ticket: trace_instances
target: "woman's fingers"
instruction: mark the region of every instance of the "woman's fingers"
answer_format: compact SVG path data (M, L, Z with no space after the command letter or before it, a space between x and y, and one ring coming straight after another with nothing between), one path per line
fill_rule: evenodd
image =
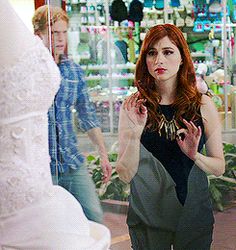
M198 133L198 128L191 120L190 123L192 127L192 131L196 136Z
M133 106L135 106L136 103L138 98L139 92L137 92L133 94L128 97L124 102L124 109L130 110Z
M191 124L192 123L187 122L184 118L183 121L187 128L189 132L192 132L193 128Z
M190 136L199 137L201 136L201 127L199 126L197 127L192 121L188 122L185 120L183 120L187 128L188 129L184 129L184 128L178 130L176 134L177 135L177 139L180 140L184 140L182 139L186 137L186 136Z
M197 128L197 136L199 136L200 137L202 132L201 129L201 127L199 125Z
M188 132L188 130L183 128L178 130L177 131L176 133L177 139L181 140L185 137Z
M187 122L184 118L183 121L187 128L189 133L191 133L195 135L198 135L199 131L199 127L195 127L197 126L192 122L193 121Z
M147 111L146 105L145 107L142 103L139 108L140 113L144 114L148 112Z
M132 108L136 106L136 104L138 101L139 92L136 92L133 96L130 103L131 104L130 108Z
M135 112L139 115L146 115L147 111L147 109L144 105L144 104L146 100L144 99L139 99L136 103L135 108Z
M144 105L145 101L144 99L140 99L136 101L136 103L135 107L140 108L140 106L144 106L143 103Z
M138 98L140 94L141 93L137 92L133 94L126 99L123 103L123 108L128 110L128 111L132 109L133 108L137 108L137 107L139 108L141 104L142 104L147 100L143 99L138 99Z
M183 134L181 133L185 134L189 131L188 130L183 128L179 129L178 129L176 133L178 135Z

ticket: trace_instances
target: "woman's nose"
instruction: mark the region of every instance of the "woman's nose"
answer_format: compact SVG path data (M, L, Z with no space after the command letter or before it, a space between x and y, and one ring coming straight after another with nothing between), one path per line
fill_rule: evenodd
M154 58L154 63L157 64L162 64L163 60L163 57L161 53L158 53Z

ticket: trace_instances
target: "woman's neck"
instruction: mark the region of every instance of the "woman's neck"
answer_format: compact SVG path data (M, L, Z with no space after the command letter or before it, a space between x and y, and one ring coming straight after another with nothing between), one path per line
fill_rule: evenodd
M169 105L173 103L174 102L174 98L167 98L165 95L164 97L162 96L160 104L163 105Z
M171 84L161 83L157 83L157 85L158 91L161 97L161 101L160 104L162 104L166 105L171 104L174 102L176 95L176 86L172 84L170 85Z

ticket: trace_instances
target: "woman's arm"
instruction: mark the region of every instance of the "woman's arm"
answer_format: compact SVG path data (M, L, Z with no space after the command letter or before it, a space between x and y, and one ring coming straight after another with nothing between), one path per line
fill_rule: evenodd
M197 153L194 160L196 165L206 172L214 175L218 176L222 175L225 171L225 163L223 149L221 123L218 112L213 102L209 96L203 95L202 98L202 104L201 113L203 118L203 122L205 131L206 141L206 146L207 156Z
M201 114L202 114L205 133L206 139L206 146L207 156L203 155L197 151L199 142L201 135L201 131L200 127L197 128L192 122L188 122L184 120L187 129L182 129L178 130L177 134L184 133L185 136L184 139L178 138L177 141L181 149L188 157L194 161L197 166L207 173L219 176L223 174L225 170L225 163L223 151L222 137L221 124L218 113L214 104L210 97L203 95L202 98Z
M136 174L139 162L140 144L140 139L141 135L146 123L147 116L147 112L146 108L143 104L143 100L137 101L138 92L127 99L123 104L120 112L119 123L119 146L118 159L116 165L116 171L118 172L120 179L126 182L130 182L134 175Z
M128 128L125 126L127 122L128 118L125 110L122 108L120 112L119 129L119 145L118 158L116 164L116 171L118 172L120 179L128 183L129 183L137 171L139 161L140 141L140 136L134 132L136 131L131 128Z

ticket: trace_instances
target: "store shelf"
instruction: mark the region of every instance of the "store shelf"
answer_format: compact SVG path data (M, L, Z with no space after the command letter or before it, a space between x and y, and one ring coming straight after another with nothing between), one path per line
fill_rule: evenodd
M109 68L107 64L102 64L100 65L80 65L83 70L102 70L107 69ZM112 69L135 69L135 64L131 63L126 63L128 64L121 64L111 65Z
M199 52L192 52L191 55L191 57L210 57L211 55L209 53Z
M158 10L154 8L144 8L143 11L143 13L152 14L163 14L164 12L164 10Z
M72 59L77 63L81 62L80 61L80 60L85 59L89 60L91 56L90 54L82 54L78 55L72 54L74 55L69 55L69 58Z
M81 27L79 28L92 28L103 29L107 29L108 26L104 25L99 25L85 24L81 24ZM118 27L120 26L118 26L110 25L109 27L110 29L114 29ZM125 26L121 26L122 29L128 29L131 27Z
M103 80L111 78L109 77L111 76L105 75L88 75L90 76L86 76L85 79L85 80L89 81L90 80ZM131 74L121 75L114 75L114 73L111 77L113 79L127 79L125 80L132 79L130 80L134 79L134 74L129 73Z

